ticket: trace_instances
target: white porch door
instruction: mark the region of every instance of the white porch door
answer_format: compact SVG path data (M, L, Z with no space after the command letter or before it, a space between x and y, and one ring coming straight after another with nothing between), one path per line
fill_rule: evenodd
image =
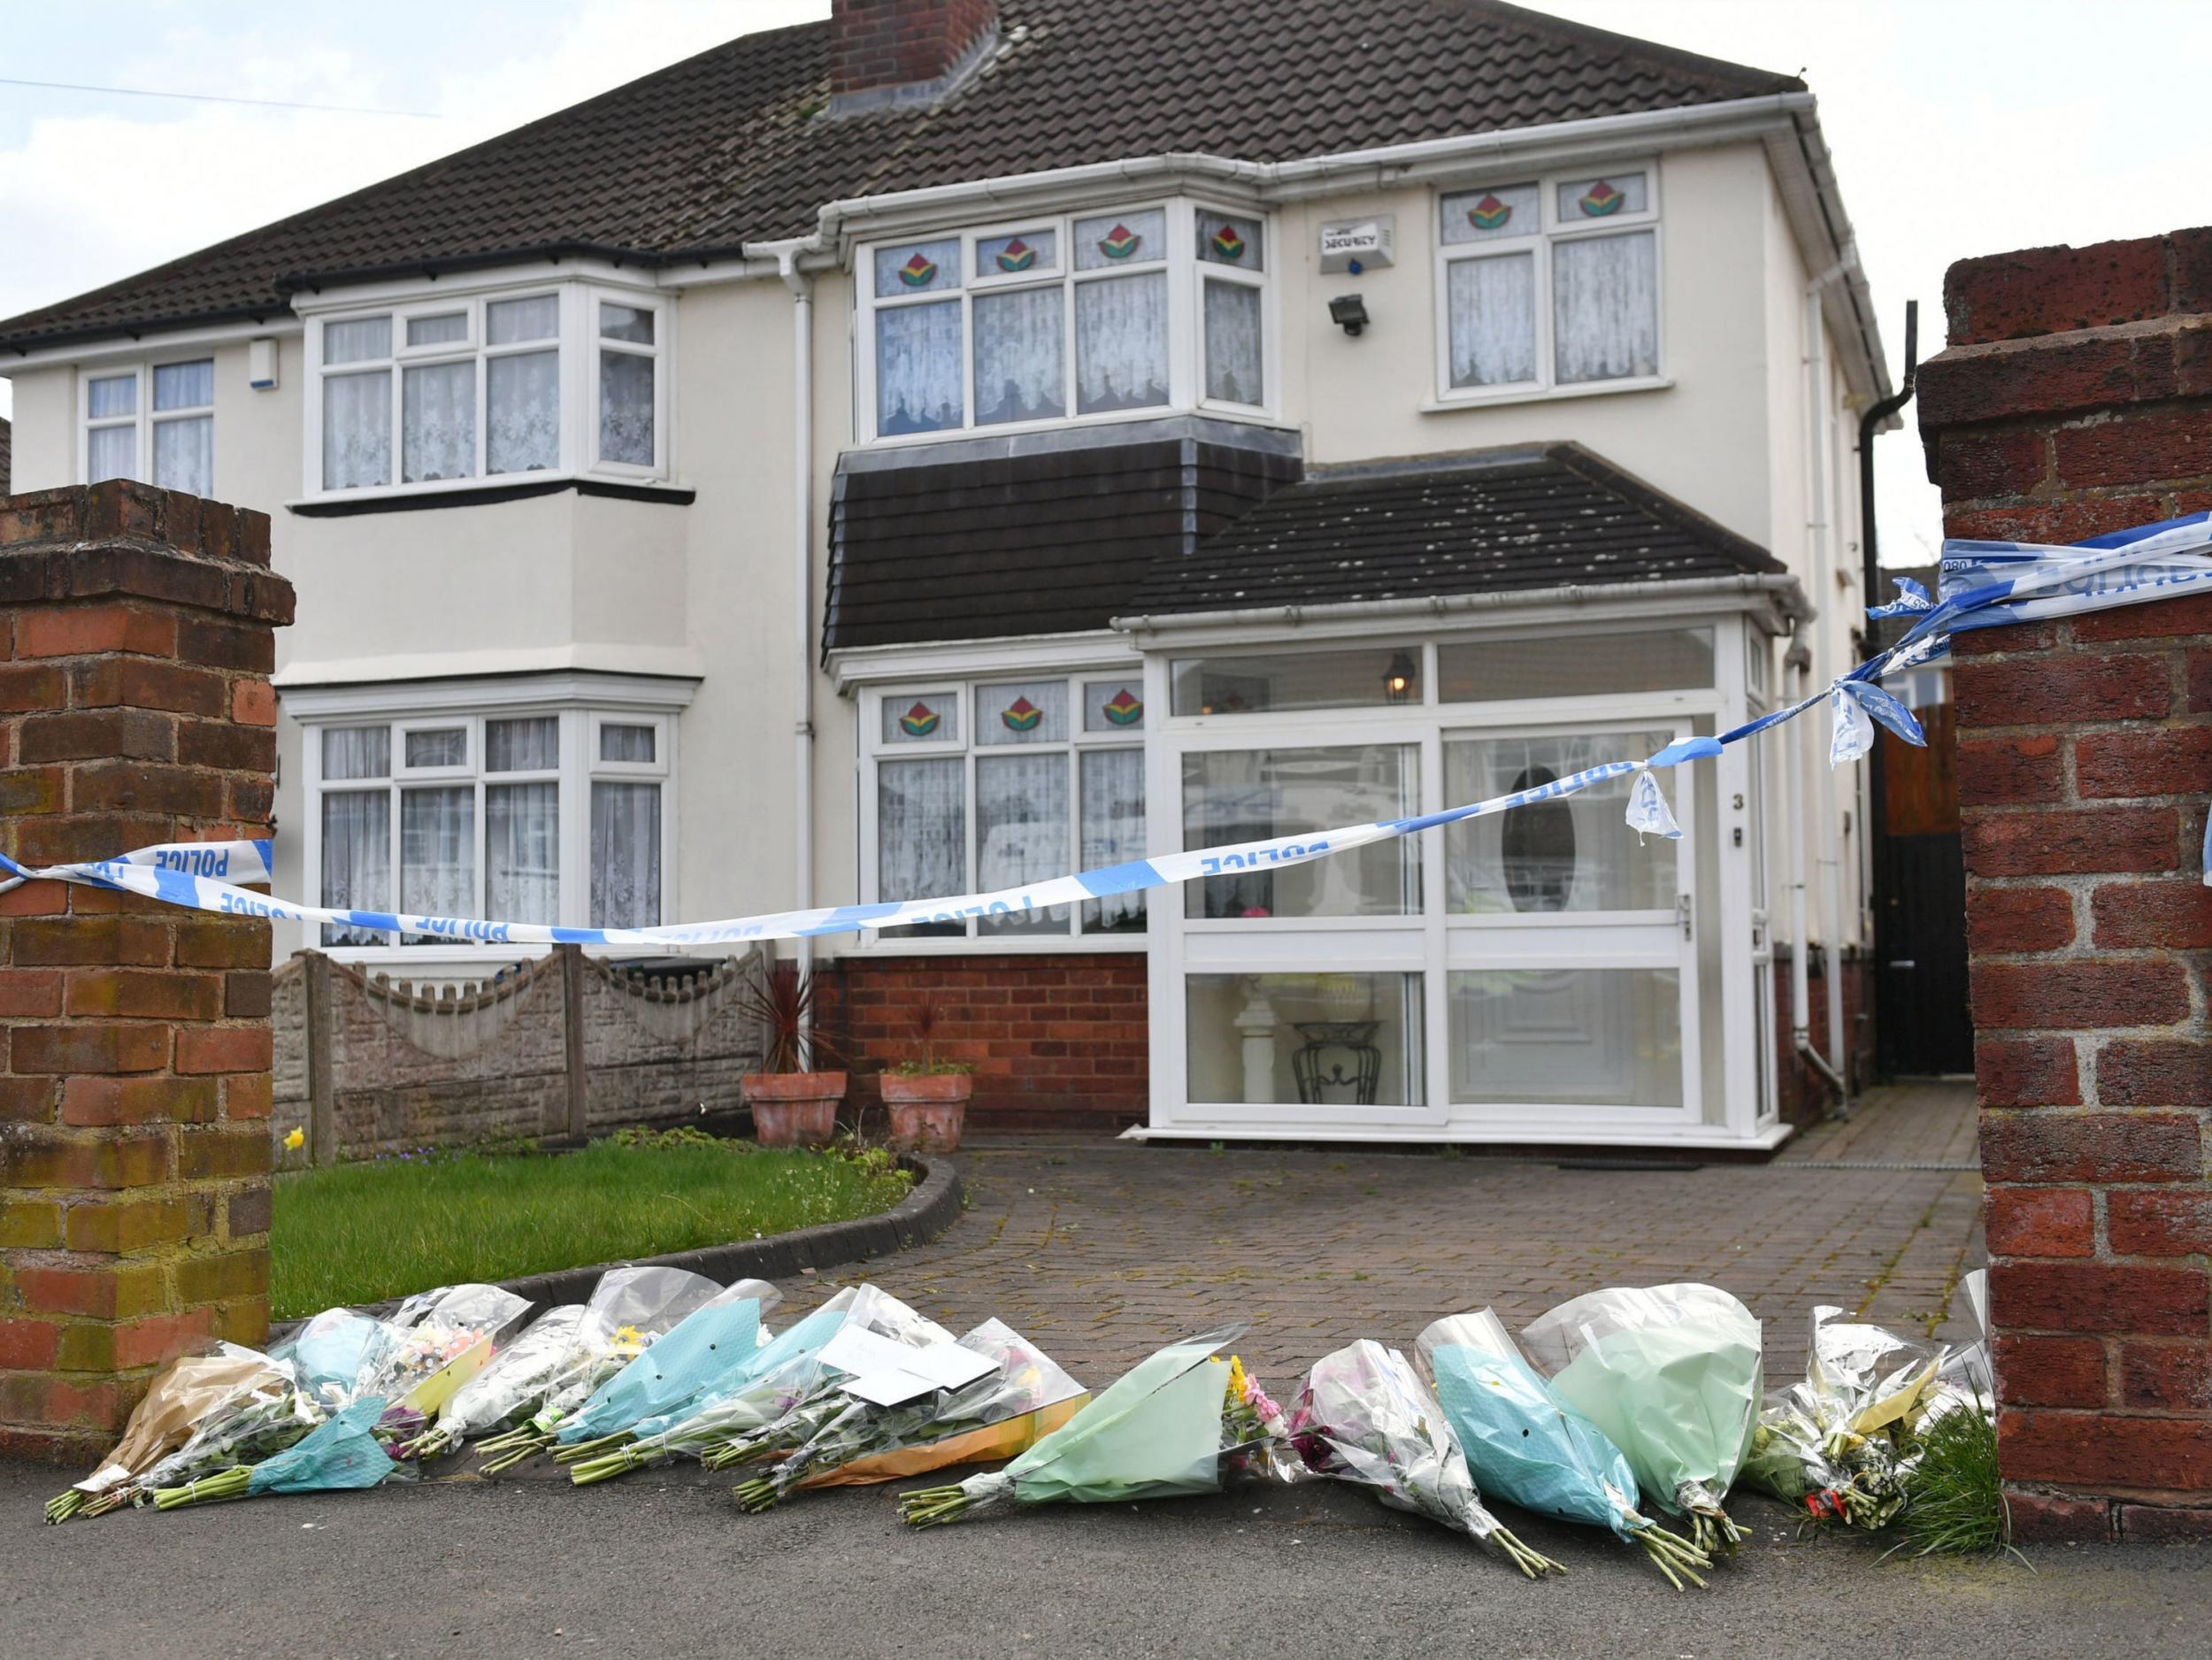
M1694 790L1678 788L1678 773L1655 774L1686 834L1682 842L1638 835L1624 824L1631 778L1445 829L1444 972L1435 991L1440 1090L1453 1119L1536 1137L1602 1130L1658 1134L1701 1117L1695 941ZM1532 789L1601 763L1643 758L1690 731L1686 724L1533 734L1448 729L1442 734L1444 798L1459 803Z

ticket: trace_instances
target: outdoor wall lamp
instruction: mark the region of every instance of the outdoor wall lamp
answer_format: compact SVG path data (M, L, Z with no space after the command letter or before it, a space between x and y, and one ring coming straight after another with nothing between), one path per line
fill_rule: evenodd
M1357 337L1371 320L1361 295L1355 293L1332 298L1329 302L1329 311L1333 322L1343 327L1348 336Z
M1417 665L1409 654L1402 649L1394 655L1386 668L1384 685L1387 700L1394 704L1405 703L1411 694L1417 674ZM1356 327L1350 331L1356 334Z

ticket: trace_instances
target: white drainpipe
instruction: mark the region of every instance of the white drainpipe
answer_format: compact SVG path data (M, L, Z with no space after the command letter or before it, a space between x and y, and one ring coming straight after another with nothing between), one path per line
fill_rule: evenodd
M774 245L779 274L793 296L795 364L793 407L794 476L795 638L796 649L794 797L795 909L813 906L812 855L813 814L812 770L814 731L811 719L814 688L810 533L812 387L811 278L801 270L798 257L816 245L810 238ZM811 979L812 942L803 939L792 942L797 972L803 983Z
M1808 435L1807 516L1816 608L1830 603L1835 592L1828 477L1832 436L1827 384L1828 360L1821 296L1831 285L1847 277L1858 263L1855 247L1847 247L1837 263L1808 283L1805 293L1807 419ZM1847 1037L1844 1023L1842 963L1843 920L1840 836L1833 771L1815 750L1818 822L1816 852L1820 866L1827 968L1824 985L1828 1029L1828 1057L1821 1070L1839 1093L1839 1112L1848 1111ZM1823 660L1810 665L1824 675L1832 675L1839 665ZM1809 1018L1801 1002L1794 1006L1801 1022ZM1797 943L1801 964L1805 949L1801 931ZM1809 1042L1799 1052L1812 1055Z
M1791 922L1792 1051L1830 1082L1841 1100L1846 1092L1841 1074L1811 1045L1809 1012L1809 949L1807 897L1806 767L1825 768L1817 747L1818 721L1802 718L1782 727L1786 834L1789 854L1787 887ZM1789 702L1793 704L1805 696L1812 659L1803 638L1794 638L1785 659ZM1832 962L1829 980L1834 980Z

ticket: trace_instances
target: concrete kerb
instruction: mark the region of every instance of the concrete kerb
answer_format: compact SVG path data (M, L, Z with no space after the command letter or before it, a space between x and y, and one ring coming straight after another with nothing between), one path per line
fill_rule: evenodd
M669 1266L695 1272L726 1286L744 1276L773 1280L889 1255L927 1242L944 1232L962 1212L964 1193L957 1169L947 1159L907 1155L899 1161L920 1177L915 1187L897 1206L876 1215L824 1224L765 1238L737 1241L618 1264L585 1265L497 1282L503 1288L531 1300L524 1318L532 1319L553 1306L586 1301L606 1270L621 1265ZM288 1335L303 1322L291 1319L273 1325L271 1342ZM365 1313L384 1314L399 1306L396 1301L361 1307Z

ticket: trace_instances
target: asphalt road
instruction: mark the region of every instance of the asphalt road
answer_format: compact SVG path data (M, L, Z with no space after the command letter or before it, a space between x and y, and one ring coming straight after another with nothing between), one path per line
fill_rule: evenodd
M54 1529L42 1526L38 1503L60 1484L52 1471L0 1464L0 1656L335 1657L748 1655L962 1660L966 1656L1632 1656L1649 1660L1817 1653L1826 1660L2043 1656L2202 1656L2212 1620L2212 1548L2040 1549L2018 1560L1889 1562L1860 1539L1798 1541L1785 1508L1760 1499L1739 1501L1756 1536L1705 1592L1676 1595L1635 1553L1601 1534L1504 1512L1509 1526L1571 1567L1569 1577L1532 1585L1467 1542L1336 1484L1235 1490L1214 1499L998 1512L926 1533L903 1529L884 1487L815 1494L758 1518L738 1513L718 1479L687 1465L577 1492L553 1479L440 1481L359 1494L265 1499L167 1514L132 1512Z

